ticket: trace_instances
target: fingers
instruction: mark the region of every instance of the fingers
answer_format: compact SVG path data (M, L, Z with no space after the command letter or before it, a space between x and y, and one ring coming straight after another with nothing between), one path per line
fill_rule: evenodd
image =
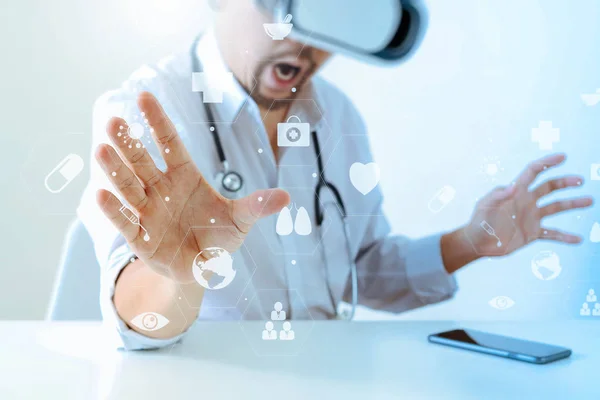
M533 192L536 198L540 198L549 194L555 191L571 187L577 187L583 185L583 178L579 176L567 176L563 177L549 180L539 185Z
M586 208L593 204L593 199L587 196L578 198L559 201L554 202L540 208L541 218L556 214L562 212L575 209Z
M102 189L97 192L97 202L105 215L119 231L128 242L133 242L140 234L140 227L131 223L120 211L122 204L118 198L108 191Z
M552 229L540 228L540 231L538 235L538 239L545 240L554 241L569 244L578 244L582 242L582 237Z
M110 145L103 144L98 147L96 154L96 159L113 185L128 203L137 210L141 210L146 204L148 200L145 191L136 177L128 167L123 162L114 149Z
M279 189L270 189L266 190L260 190L255 192L249 196L241 199L232 201L232 218L237 227L243 232L247 233L253 225L260 219L271 215L281 211L281 209L289 204L290 200L290 196L286 191Z
M516 181L517 185L529 187L540 173L547 169L557 166L564 162L567 157L563 154L554 154L542 158L535 161L531 162L523 172L519 176Z
M140 109L144 114L149 124L152 128L152 134L168 167L175 168L192 161L192 160L174 126L155 97L151 93L143 92L138 96L138 105Z
M107 133L123 158L131 168L135 174L146 187L151 187L157 184L162 178L163 174L156 166L150 155L145 148L139 141L135 139L139 133L133 133L124 119L114 117L108 122L107 129Z

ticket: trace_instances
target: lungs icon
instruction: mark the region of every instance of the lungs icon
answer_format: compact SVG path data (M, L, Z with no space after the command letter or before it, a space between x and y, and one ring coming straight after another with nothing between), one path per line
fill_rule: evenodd
M278 235L282 236L286 236L292 233L293 229L293 223L291 213L287 207L283 207L278 216L276 224L276 231Z
M277 218L276 225L276 233L281 236L288 236L294 231L301 236L306 236L312 234L312 224L308 212L304 207L300 207L297 211L295 221L293 221L290 208L284 207L280 212Z
M294 227L295 232L299 235L304 236L310 235L312 231L312 227L310 219L307 211L304 207L300 207L296 216Z

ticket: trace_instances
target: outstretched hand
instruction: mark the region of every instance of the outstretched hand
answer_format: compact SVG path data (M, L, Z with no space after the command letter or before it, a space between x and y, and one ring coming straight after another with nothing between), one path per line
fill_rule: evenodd
M477 254L481 256L497 256L509 254L538 239L554 241L571 244L577 244L583 240L580 236L542 226L542 220L546 217L570 210L589 207L593 204L593 199L588 196L579 197L552 202L539 208L538 202L546 196L558 190L577 187L583 184L583 177L572 175L551 179L531 188L533 181L544 171L562 164L567 157L563 154L555 154L540 159L533 162L520 174L512 185L497 188L488 194L478 202L471 219L464 232Z
M98 146L96 158L114 187L139 219L139 225L132 223L122 211L123 204L114 194L106 190L99 190L97 200L102 210L127 241L133 252L148 266L159 273L184 283L193 281L192 264L197 254L208 247L220 247L232 253L240 247L252 226L260 219L279 211L290 202L288 193L279 189L260 190L247 197L237 200L229 200L216 192L202 175L186 149L174 126L154 96L144 91L138 98L138 106L150 125L153 138L164 159L167 168L164 172L158 169L150 155L144 147L129 146L123 139L123 133L128 131L127 123L123 119L113 118L108 122L107 132L114 146L105 144ZM217 221L215 228L197 229L193 227L210 227L212 220Z

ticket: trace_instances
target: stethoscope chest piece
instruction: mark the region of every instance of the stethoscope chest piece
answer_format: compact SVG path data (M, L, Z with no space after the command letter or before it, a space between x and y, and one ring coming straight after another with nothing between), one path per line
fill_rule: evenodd
M239 192L243 186L243 180L242 176L238 173L234 171L229 171L221 173L222 176L221 181L221 185L224 190L228 192L235 193Z
M241 197L243 191L244 181L242 176L237 172L229 170L222 170L216 173L215 180L215 187L219 190L220 194L227 198L232 199L237 199Z

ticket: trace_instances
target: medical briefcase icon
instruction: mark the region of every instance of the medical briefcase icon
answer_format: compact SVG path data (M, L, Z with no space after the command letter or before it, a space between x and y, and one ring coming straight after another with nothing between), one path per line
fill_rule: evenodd
M306 147L310 146L310 128L309 123L302 123L299 117L292 114L285 123L278 123L277 130L277 143L279 147ZM297 122L289 122L293 117L299 121Z

